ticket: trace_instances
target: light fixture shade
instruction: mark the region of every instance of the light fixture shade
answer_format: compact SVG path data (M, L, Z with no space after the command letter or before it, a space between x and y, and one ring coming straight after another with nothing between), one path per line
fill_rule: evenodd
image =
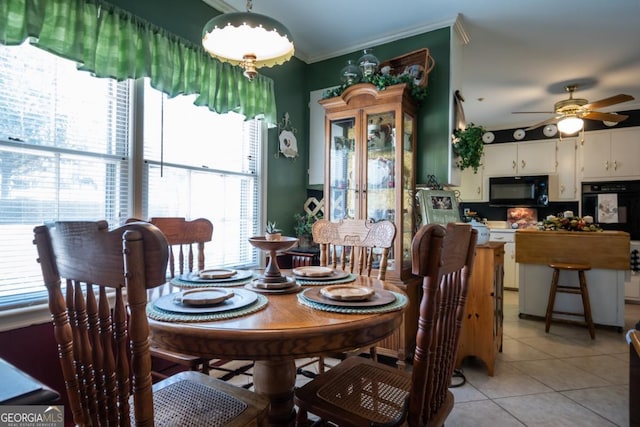
M288 29L276 20L267 16L250 12L238 12L222 14L210 20L203 29L202 42L204 49L213 57L233 65L239 65L245 68L245 75L251 79L258 73L254 70L263 67L269 67L286 63L294 54L294 46L291 35ZM247 75L253 67L253 76Z
M573 115L564 118L558 122L557 127L559 131L565 134L571 134L575 133L579 131L583 128L583 120Z

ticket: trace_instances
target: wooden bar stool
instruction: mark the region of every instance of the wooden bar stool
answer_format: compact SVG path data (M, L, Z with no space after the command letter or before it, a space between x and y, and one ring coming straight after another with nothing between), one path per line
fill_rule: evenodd
M595 340L595 329L591 313L590 301L584 272L591 269L590 264L576 263L569 263L555 262L548 265L553 269L553 274L546 313L546 319L545 330L548 334L552 320L559 320L551 318L553 314L562 314L576 316L584 316L585 322L576 322L588 326L591 338ZM556 293L564 293L577 294L581 295L583 306L583 313L555 311L554 308ZM577 271L579 278L579 287L572 286L558 285L560 270L571 271ZM577 323L572 321L567 321L571 323Z

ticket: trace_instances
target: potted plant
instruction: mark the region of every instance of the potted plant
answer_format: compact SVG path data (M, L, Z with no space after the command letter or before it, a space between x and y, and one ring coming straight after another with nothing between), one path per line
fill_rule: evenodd
M281 230L276 227L276 222L268 222L265 231L265 239L268 240L280 240L282 236L281 231Z
M320 218L308 213L306 214L295 213L294 216L295 223L294 228L294 232L296 236L299 240L299 246L305 248L313 245L312 228L313 224Z
M458 158L455 164L462 170L471 167L477 174L477 170L481 163L484 145L482 137L486 130L483 126L479 126L469 123L465 129L458 129L454 131L453 140L453 152Z

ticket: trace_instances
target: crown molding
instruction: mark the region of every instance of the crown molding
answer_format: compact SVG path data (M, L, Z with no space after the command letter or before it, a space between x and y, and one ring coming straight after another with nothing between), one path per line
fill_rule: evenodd
M240 11L231 6L229 4L222 0L202 0L202 1L220 12L225 13L239 12Z

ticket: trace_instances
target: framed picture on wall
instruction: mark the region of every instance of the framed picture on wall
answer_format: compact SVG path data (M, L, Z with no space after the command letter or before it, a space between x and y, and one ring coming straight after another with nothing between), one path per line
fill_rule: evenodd
M458 203L454 191L442 190L431 190L421 189L416 192L422 218L422 224L433 224L431 223L446 224L449 222L461 222L458 206Z

